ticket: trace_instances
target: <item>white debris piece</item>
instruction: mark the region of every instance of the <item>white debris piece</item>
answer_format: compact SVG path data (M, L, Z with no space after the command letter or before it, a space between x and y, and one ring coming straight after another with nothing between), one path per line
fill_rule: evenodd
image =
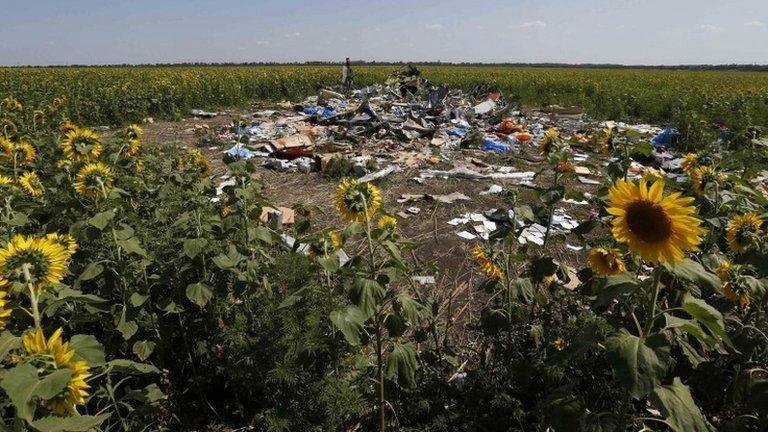
M433 276L412 276L412 280L415 282L419 283L421 285L432 285L436 283L435 277Z
M497 194L502 192L503 191L503 187L499 185L494 184L492 185L491 185L487 191L483 191L479 193L480 195Z
M472 240L476 238L477 238L477 236L466 231L462 231L457 233L458 236L468 240Z

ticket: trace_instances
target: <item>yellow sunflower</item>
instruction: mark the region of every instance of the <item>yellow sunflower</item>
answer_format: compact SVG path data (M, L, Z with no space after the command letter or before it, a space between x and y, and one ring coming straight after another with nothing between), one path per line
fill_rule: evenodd
M37 154L36 149L28 142L22 142L14 145L14 152L16 156L17 161L25 164L29 164L33 163Z
M725 283L730 279L730 272L732 268L732 263L728 260L724 260L719 263L718 267L715 272L718 277Z
M137 138L132 138L134 139L130 139L129 144L128 150L125 152L130 156L134 156L138 154L141 149L142 145L142 144L141 140Z
M33 362L37 363L43 369L57 370L67 368L73 373L65 389L58 395L47 401L50 409L61 415L77 415L77 405L84 405L90 386L85 382L90 375L88 362L72 360L77 352L69 347L69 343L62 340L62 328L57 329L47 341L41 328L37 329L22 336L22 343L25 350Z
M0 330L5 330L8 319L12 313L12 309L6 309L7 302L6 298L9 294L5 291L0 290Z
M489 278L495 280L499 280L503 275L501 268L497 265L494 262L483 247L478 244L472 251L472 255L481 268L484 274Z
M566 341L561 337L556 338L552 343L553 348L558 351L562 351L567 345Z
M1 175L0 176L0 187L7 187L11 186L15 183L14 182L13 178L7 176Z
M44 188L36 172L31 171L24 174L17 180L26 193L33 197L37 197L41 196L44 192Z
M191 171L200 177L204 177L210 175L210 163L199 149L189 149L185 155L180 158L178 167L182 170L187 170Z
M74 131L78 129L77 125L67 120L67 121L60 123L58 129L60 133L65 135L70 132Z
M0 157L12 160L14 155L14 151L15 145L8 139L0 136Z
M721 178L711 166L701 166L692 170L690 174L694 188L697 193L702 194L712 185L717 183Z
M72 256L77 250L78 245L74 238L69 234L50 233L46 235L46 239L51 241L62 246L65 250L68 255L68 258Z
M611 154L613 150L613 138L615 134L614 129L606 127L601 132L599 136L600 149L600 153L604 156Z
M379 218L377 226L381 229L393 230L397 227L398 221L395 217L388 215L384 215Z
M555 144L560 136L559 131L555 128L549 128L544 134L541 140L539 145L540 151L544 154L548 154L553 151Z
M86 163L97 158L102 153L102 144L99 135L95 132L86 128L76 128L65 134L61 142L61 146L64 153L65 157L75 162L79 162Z
M96 199L103 198L112 190L113 176L111 169L101 161L95 163L91 163L83 167L77 174L73 184L76 191L82 196Z
M763 222L756 213L751 212L733 218L729 221L726 232L726 236L728 240L730 250L735 253L742 253L752 246L756 244L762 233L761 227Z
M684 157L681 166L682 170L690 176L693 172L699 166L698 162L699 158L699 155L695 153L687 153Z
M59 244L45 238L36 238L29 236L15 235L0 252L0 289L15 283L25 284L29 282L40 284L54 284L60 282L66 273L68 257L67 250ZM31 281L27 281L25 273L29 274Z
M723 283L722 288L724 297L730 301L744 307L748 306L751 300L748 289L735 282L732 277L733 271L733 266L729 260L722 260L716 270L716 273Z
M342 245L341 238L337 231L329 228L321 232L310 244L310 254L314 256L317 255L326 255L334 252L340 249Z
M57 161L56 165L58 169L61 169L68 170L72 167L73 163L74 162L68 159L61 159Z
M702 222L697 216L695 206L691 205L693 198L682 196L679 192L663 196L664 180L656 180L649 189L646 180L640 180L639 184L624 180L618 180L610 189L606 211L614 216L612 232L617 241L628 244L629 249L648 261L655 262L676 262L683 259L685 251L696 251L701 242L704 229L700 226Z
M24 109L23 105L16 99L12 97L8 97L2 100L2 107L6 110L11 111L15 111L19 113L23 113Z
M626 270L622 252L618 249L592 248L589 253L588 260L589 265L592 270L599 275L614 275L622 273Z
M125 133L127 138L132 140L135 139L140 139L143 134L144 133L142 128L137 124L131 124L126 128Z
M381 204L381 194L379 188L369 183L360 183L356 180L352 179L344 179L337 188L337 193L335 199L335 205L343 217L349 221L355 221L360 222L370 220L379 208Z

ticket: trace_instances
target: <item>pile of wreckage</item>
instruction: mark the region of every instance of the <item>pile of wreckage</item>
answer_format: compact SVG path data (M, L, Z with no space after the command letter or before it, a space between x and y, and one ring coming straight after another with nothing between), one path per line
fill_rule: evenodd
M361 177L361 181L370 181L404 169L436 165L441 162L454 162L454 169L445 171L429 169L421 174L421 178L439 177L480 178L507 178L530 181L533 172L517 172L509 167L496 167L454 160L458 149L474 149L484 152L506 153L520 144L531 143L541 137L548 126L555 125L562 133L571 134L584 128L585 123L580 109L552 107L551 117L545 113L528 118L501 97L500 93L490 92L475 98L460 90L432 85L413 67L394 75L384 83L351 91L347 95L326 88L296 104L282 102L279 110L259 110L251 118L238 120L230 127L217 132L216 141L236 143L224 153L228 158L262 158L265 166L276 170L306 172L344 169L348 171L339 174Z
M231 144L225 152L225 159L261 159L264 166L277 170L308 173L315 171L332 172L336 177L355 176L362 182L373 181L403 170L420 170L412 180L421 183L430 178L452 178L500 181L535 188L533 170L491 164L483 160L483 153L525 153L525 148L534 146L548 128L555 127L568 144L578 181L585 185L605 184L606 179L598 180L603 175L584 165L606 166L616 159L605 158L589 163L594 144L595 131L608 129L642 138L654 149L644 163L633 161L629 169L630 177L638 178L650 173L683 182L688 180L680 171L681 158L670 149L676 130L644 125L631 125L619 122L589 122L580 108L551 106L544 109L523 112L493 91L474 97L460 90L430 84L414 67L394 74L384 83L342 93L331 89L324 89L298 103L282 102L274 109L255 111L251 117L237 119L229 126L216 131L213 142ZM455 233L466 240L487 239L499 224L515 224L520 231L519 242L543 244L545 227L538 224L523 225L522 219L491 209L483 213L467 213L447 222L460 230ZM579 224L561 208L557 208L553 217L553 229L568 233ZM447 203L471 198L459 193L430 198ZM397 214L404 218L418 214L420 208L411 206ZM422 195L402 195L400 204L423 199ZM484 194L502 193L502 186L494 184ZM589 205L587 201L564 200L562 204ZM581 250L580 246L566 245L572 250ZM217 113L197 112L208 116Z

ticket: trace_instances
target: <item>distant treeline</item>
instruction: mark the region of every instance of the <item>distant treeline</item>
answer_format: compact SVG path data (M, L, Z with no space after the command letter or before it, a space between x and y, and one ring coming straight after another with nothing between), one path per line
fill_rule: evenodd
M690 65L630 65L587 63L579 64L557 63L485 63L463 62L459 63L447 62L389 62L361 61L351 61L351 64L361 66L367 65L374 66L401 66L409 64L428 66L516 67L557 68L606 69L637 69L707 71L740 71L763 72L768 71L768 65L731 64L713 65L708 64ZM228 66L237 67L260 66L340 65L341 61L337 62L323 61L308 61L304 62L283 63L277 62L253 62L241 63L225 62L221 63L207 62L139 64L79 65L25 66L7 66L9 67L52 68L84 67L98 68L107 67L215 67Z

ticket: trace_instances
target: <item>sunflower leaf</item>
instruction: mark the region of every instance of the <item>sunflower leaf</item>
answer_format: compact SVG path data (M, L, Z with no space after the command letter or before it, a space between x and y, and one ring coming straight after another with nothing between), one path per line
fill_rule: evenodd
M115 216L115 210L107 210L109 211L102 212L95 215L87 221L89 224L94 227L101 231L104 230Z
M84 360L91 366L100 366L106 363L105 353L103 345L92 335L85 335L79 334L73 336L70 341L70 347L75 351L74 360Z
M415 374L418 368L418 363L416 351L411 345L399 344L395 343L392 350L387 357L385 367L385 376L391 380L395 380L401 386L407 388L414 388L416 384Z
M713 429L704 417L692 397L689 388L682 383L679 377L675 377L671 385L658 386L654 389L650 399L653 405L660 410L662 414L666 419L665 423L675 432L711 432Z
M693 283L700 287L704 287L708 289L712 292L720 292L720 288L721 282L719 278L713 274L705 270L703 266L697 262L687 258L674 264L664 264L666 270L676 277Z
M98 416L82 415L70 417L51 416L42 418L31 423L32 427L41 432L82 432L89 431L97 427L108 418L111 414L103 414Z
M687 293L683 300L683 309L697 321L704 326L713 334L718 337L728 346L733 348L733 344L726 331L722 314L719 311L702 300L694 297Z
M364 330L363 326L366 319L367 319L361 310L353 305L344 310L340 311L339 310L331 312L330 318L333 323L342 333L349 344L355 346L360 345L361 341L361 335L363 334Z
M624 328L620 332L608 338L606 342L607 357L618 379L635 399L639 399L650 393L660 382L669 367L671 349L665 338L660 333L647 338L642 338L629 334Z

